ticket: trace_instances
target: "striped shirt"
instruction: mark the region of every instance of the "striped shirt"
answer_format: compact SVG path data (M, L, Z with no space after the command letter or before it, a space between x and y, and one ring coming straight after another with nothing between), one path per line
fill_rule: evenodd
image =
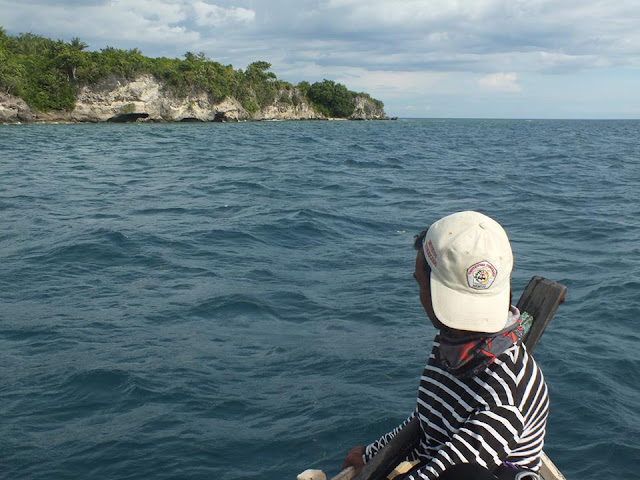
M522 344L514 345L498 356L485 370L470 378L458 379L439 366L436 360L440 336L436 336L433 349L420 381L416 410L398 427L366 447L364 455L365 462L369 460L401 430L415 415L419 417L421 429L420 442L406 460L419 461L422 466L407 478L411 480L434 479L450 466L462 463L476 463L492 471L504 462L510 462L520 467L537 471L540 466L549 404L547 388L541 370Z

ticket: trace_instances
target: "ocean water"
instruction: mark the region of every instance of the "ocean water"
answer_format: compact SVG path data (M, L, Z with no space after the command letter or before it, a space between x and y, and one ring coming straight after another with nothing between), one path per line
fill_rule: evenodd
M516 260L512 283L515 299L534 274L566 284L568 295L534 353L549 384L552 403L545 450L569 479L639 479L640 435L640 121L412 120L391 122L327 122L160 125L0 125L0 479L292 479L305 468L319 468L336 475L348 448L371 441L401 422L414 407L417 383L435 334L420 306L413 274L413 235L442 216L463 209L479 210L499 220L509 232Z

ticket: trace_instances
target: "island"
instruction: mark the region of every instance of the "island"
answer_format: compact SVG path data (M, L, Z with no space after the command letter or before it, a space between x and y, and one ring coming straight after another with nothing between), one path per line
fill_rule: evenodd
M252 62L244 71L209 59L204 53L187 52L182 59L145 57L137 48L126 50L107 47L98 51L87 51L88 45L75 37L70 42L54 40L30 33L11 36L0 26L0 123L58 122L229 122L271 120L388 120L383 103L367 94L350 91L343 85L327 79L311 84L305 81L295 85L277 78L267 61Z

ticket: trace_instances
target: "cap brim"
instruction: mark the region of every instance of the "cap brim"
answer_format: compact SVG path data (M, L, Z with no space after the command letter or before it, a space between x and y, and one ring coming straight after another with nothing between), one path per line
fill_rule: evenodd
M430 282L432 306L438 320L449 328L477 332L496 333L504 328L508 319L510 291L509 281L505 284L502 290L488 294L472 294L451 289L436 279L432 273Z

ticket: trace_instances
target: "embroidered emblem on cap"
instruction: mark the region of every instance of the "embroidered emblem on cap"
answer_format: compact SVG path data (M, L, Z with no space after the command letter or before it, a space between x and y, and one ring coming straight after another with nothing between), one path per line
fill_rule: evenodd
M467 280L470 287L477 290L484 290L489 289L494 282L497 275L497 270L492 264L487 261L482 261L470 266L467 270Z

